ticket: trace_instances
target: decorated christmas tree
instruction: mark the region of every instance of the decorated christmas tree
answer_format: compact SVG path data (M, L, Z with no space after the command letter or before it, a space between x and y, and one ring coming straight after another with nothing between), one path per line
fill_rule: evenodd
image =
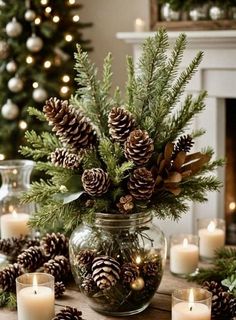
M68 98L74 91L75 87L74 76L74 62L73 57L76 43L80 43L84 50L90 50L89 41L83 39L81 32L82 28L90 26L90 23L82 23L79 16L81 5L75 0L61 0L57 1L47 0L31 0L21 1L7 0L6 2L0 1L0 107L1 111L0 116L0 160L19 157L18 150L20 145L24 143L23 138L26 129L34 129L38 133L42 125L36 120L31 118L26 110L30 106L35 107L40 110L46 98L53 95L63 98Z

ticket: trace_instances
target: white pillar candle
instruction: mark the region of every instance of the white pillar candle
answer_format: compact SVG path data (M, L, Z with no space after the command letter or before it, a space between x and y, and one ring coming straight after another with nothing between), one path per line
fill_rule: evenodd
M144 32L146 27L145 21L143 19L139 18L137 18L136 20L135 18L134 27L135 32Z
M33 286L30 286L20 289L17 295L17 300L18 320L50 320L54 317L55 313L54 300L54 292L52 288L41 285L37 285L37 280L36 275L34 275Z
M213 221L211 221L208 226L207 228L201 229L200 228L198 232L200 241L200 256L202 257L211 259L214 258L215 250L220 248L224 246L225 240L225 230L220 229L216 227L216 223Z
M199 257L199 249L197 245L188 243L188 239L186 237L181 244L172 245L170 249L170 269L172 273L183 275L186 274L190 274L196 271L197 267L198 267Z
M28 226L29 216L30 218L29 214L23 213L17 213L13 211L12 213L2 215L0 220L1 226L1 238L19 237L21 235L26 235L30 234L30 230Z

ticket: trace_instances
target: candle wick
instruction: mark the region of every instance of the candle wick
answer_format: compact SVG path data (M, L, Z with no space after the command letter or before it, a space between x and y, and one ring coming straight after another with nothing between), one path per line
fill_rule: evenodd
M191 305L190 310L191 312L193 308L193 307Z

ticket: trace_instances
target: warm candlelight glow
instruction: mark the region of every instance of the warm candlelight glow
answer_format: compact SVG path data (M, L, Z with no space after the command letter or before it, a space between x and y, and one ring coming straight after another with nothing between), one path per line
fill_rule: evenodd
M231 211L235 210L236 206L236 203L234 202L230 202L229 207L229 208Z
M188 239L186 238L184 238L183 243L183 247L186 248L188 247Z
M189 297L189 301L188 299L189 305L189 310L192 311L194 304L194 293L192 287L190 290Z
M16 211L14 209L12 212L13 217L16 219L18 215Z
M137 256L136 259L136 264L140 264L141 262L142 261L140 256Z
M33 291L36 295L37 294L38 288L37 278L35 274L33 277Z
M214 232L216 228L216 225L214 221L211 221L208 226L207 228L208 232Z

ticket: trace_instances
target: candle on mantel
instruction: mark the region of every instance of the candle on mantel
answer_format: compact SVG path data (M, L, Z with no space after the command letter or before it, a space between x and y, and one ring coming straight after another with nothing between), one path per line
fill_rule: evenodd
M134 24L134 31L137 32L144 32L146 28L146 25L144 20L140 18L136 18L138 19L135 19Z
M194 289L190 289L189 294L188 301L182 301L177 297L175 302L175 298L173 293L172 316L172 320L210 320L211 318L211 309L210 304L211 300L211 296L210 292L209 295L205 300L205 304L203 299L199 302L195 301L194 293Z
M25 284L25 285L17 283L18 287L17 294L17 302L18 320L50 320L54 317L55 313L54 300L54 290L50 287L49 287L44 284L38 284L37 274L33 274L33 284L29 285L30 284Z
M16 211L12 211L12 213L3 214L1 217L0 221L1 227L1 238L4 239L2 238L18 237L22 235L26 235L30 234L30 230L28 226L29 216L30 218L29 214L23 213L17 213Z
M218 249L224 246L225 242L225 230L218 227L216 221L212 220L212 222L211 220L206 228L200 228L198 231L200 242L200 256L207 259L211 259L214 258L215 252Z
M184 238L183 242L179 244L172 244L171 242L170 255L170 271L175 274L178 275L186 275L195 272L198 266L199 258L199 249L197 245L195 244L189 243L187 236L186 238ZM194 238L194 236L191 237Z

